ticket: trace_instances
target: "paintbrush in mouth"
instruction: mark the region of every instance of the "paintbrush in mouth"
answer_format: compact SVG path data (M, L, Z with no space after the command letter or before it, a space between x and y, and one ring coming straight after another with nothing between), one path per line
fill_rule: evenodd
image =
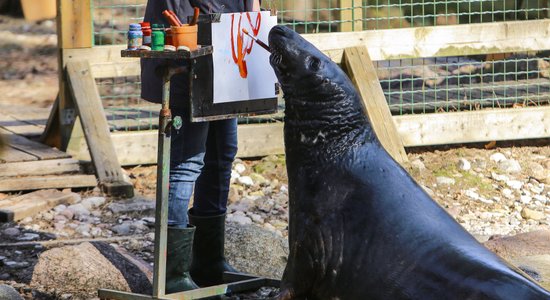
M257 38L252 35L244 28L241 30L247 35L253 39L256 43L266 50L266 51L271 52L269 46Z

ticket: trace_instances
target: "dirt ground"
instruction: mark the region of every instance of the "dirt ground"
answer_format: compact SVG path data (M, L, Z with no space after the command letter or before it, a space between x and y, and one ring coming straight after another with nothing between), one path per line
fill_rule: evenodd
M550 139L532 141L500 142L492 144L460 145L407 149L410 163L405 167L427 191L438 202L469 231L483 240L495 235L511 235L516 233L550 228L550 154ZM51 107L57 93L57 57L55 23L50 20L31 24L12 17L0 16L0 92L0 108L13 106L47 108ZM243 174L258 173L268 179L277 190L283 189L287 181L284 166L284 157L279 156L276 163L262 158L239 161L248 171ZM156 166L138 166L125 169L139 194L154 199L156 171ZM238 204L245 198L263 191L259 186L244 188L234 181L229 199L232 204ZM496 154L502 154L508 162L515 161L520 165L520 170L508 170L506 165L497 159ZM23 250L22 254L33 258L42 250L34 248L29 250ZM98 195L98 191L83 191L82 196ZM19 278L0 278L0 284L6 279L10 282ZM45 233L40 239L50 239L54 237ZM286 237L286 228L282 226L279 232ZM5 236L1 236L2 242L9 242ZM30 275L23 272L20 279ZM529 215L532 210L540 214ZM142 258L150 261L151 255ZM515 186L516 182L520 182L521 186ZM107 217L101 222L109 222ZM470 165L466 168L464 160ZM237 213L234 209L228 213Z

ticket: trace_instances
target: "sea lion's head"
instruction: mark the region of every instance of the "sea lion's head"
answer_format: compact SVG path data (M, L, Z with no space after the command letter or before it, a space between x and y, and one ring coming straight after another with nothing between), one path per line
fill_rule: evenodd
M271 53L270 62L283 89L284 94L289 96L300 95L306 93L309 95L319 93L325 95L330 95L337 92L341 92L340 88L341 87L343 71L325 55L314 46L292 30L283 26L274 26L269 34L269 42ZM287 97L284 98L288 101Z
M342 69L327 56L297 33L287 27L274 26L269 34L269 45L271 52L270 61L283 91L285 102L285 143L287 152L297 147L303 150L304 147L316 150L320 147L325 147L326 151L332 153L341 152L345 148L354 144L357 136L369 129L367 118L364 114L360 98L353 85Z

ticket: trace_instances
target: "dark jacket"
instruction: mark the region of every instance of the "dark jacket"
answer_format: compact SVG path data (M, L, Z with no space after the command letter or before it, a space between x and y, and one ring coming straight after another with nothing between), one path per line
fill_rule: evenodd
M189 16L193 15L193 7L199 7L201 14L215 13L219 12L223 13L251 11L253 6L253 0L148 0L144 17L144 21L153 24L163 24L167 27L170 25L162 15L162 11L168 9L174 11L184 24ZM145 100L156 103L161 103L162 99L162 78L155 74L155 70L159 64L167 63L161 59L141 59L141 81L142 85L141 96ZM171 107L186 107L188 95L188 74L179 74L172 77L170 89L171 90L170 97Z

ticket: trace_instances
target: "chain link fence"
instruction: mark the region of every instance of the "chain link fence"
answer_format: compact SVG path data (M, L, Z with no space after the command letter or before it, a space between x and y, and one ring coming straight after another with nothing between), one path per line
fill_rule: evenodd
M431 58L399 59L375 62L379 79L393 115L472 110L487 108L499 108L519 106L538 106L550 104L550 50L528 53L512 53ZM261 5L267 9L275 7L278 12L279 23L288 26L301 33L312 33L390 29L430 26L439 26L493 22L530 20L548 18L550 1L526 0L411 1L407 0L342 0L338 1L322 0L264 0ZM98 85L108 114L112 130L130 130L153 129L156 125L158 108L139 98L140 84L139 77L100 79ZM128 24L141 21L145 11L146 0L92 0L94 46L124 44ZM240 123L281 121L281 114L259 118L241 118Z

